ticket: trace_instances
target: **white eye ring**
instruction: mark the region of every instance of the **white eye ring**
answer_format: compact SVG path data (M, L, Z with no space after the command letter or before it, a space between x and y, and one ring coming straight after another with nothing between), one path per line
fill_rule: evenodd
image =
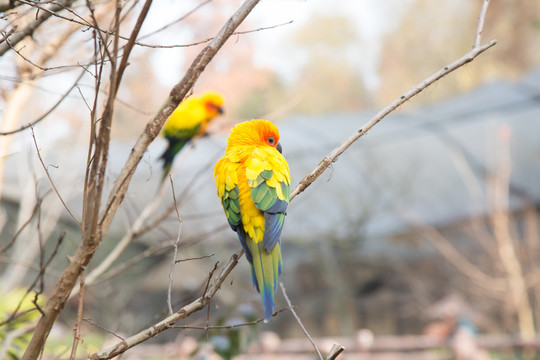
M270 145L274 145L275 141L274 137L269 137L267 140Z

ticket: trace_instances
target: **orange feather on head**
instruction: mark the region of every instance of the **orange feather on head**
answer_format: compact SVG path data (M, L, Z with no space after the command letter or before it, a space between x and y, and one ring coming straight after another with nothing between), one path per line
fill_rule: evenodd
M257 119L248 121L238 124L232 129L228 139L226 152L233 147L240 146L271 146L276 148L279 141L279 132L277 127L269 121L260 119Z

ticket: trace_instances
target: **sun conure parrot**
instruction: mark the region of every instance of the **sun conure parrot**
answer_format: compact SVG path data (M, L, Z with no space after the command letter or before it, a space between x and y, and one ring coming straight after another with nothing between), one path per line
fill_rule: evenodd
M218 196L221 200L224 211L230 226L237 234L250 265L253 285L261 294L265 309L264 319L266 323L271 318L274 308L274 294L277 289L278 278L282 270L281 243L280 239L287 207L290 199L290 175L287 160L282 156L278 128L269 121L259 119L239 123L232 130L228 138L225 154L216 164L214 170Z
M168 142L168 146L164 153L159 158L164 160L162 180L167 176L170 170L175 156L193 137L204 134L210 121L219 114L223 113L224 98L216 92L212 91L208 91L198 95L193 95L182 101L169 117L164 125L162 132L162 136L166 138Z

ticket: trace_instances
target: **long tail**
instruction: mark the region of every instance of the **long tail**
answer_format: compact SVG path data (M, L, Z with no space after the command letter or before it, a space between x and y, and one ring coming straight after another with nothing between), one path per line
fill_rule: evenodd
M162 177L161 182L166 178L170 171L175 157L189 140L183 139L174 138L170 137L171 138L167 138L168 142L168 146L164 152L160 157L164 162L162 173Z
M280 244L278 242L269 254L263 246L262 242L256 243L249 241L248 244L252 257L251 271L253 284L256 289L260 292L265 309L264 321L267 323L272 316L274 309L274 296L277 289L278 279L282 269L282 260L280 248Z

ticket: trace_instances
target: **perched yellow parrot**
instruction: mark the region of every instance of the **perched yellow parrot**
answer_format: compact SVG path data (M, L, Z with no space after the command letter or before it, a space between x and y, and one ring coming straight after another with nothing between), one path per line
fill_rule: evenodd
M274 309L274 294L277 289L278 278L282 270L281 243L280 239L287 207L290 199L290 174L288 164L282 155L278 129L269 121L257 119L240 123L233 128L228 138L224 157L217 162L214 169L217 191L230 226L237 234L250 265L253 285L260 293L265 307L264 319L266 323L271 317Z
M194 95L190 96L180 103L167 120L163 127L162 136L166 138L168 142L168 146L164 153L159 158L164 160L162 181L167 176L170 170L175 156L193 137L204 134L210 121L218 115L223 113L224 98L216 92L212 91L207 91L198 96Z

